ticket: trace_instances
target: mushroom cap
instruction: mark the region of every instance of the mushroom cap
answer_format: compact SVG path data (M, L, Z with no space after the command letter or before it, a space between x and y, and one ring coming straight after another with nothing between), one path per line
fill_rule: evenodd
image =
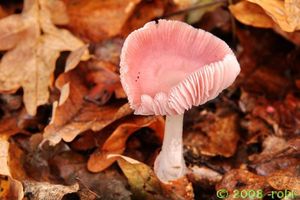
M132 32L126 39L121 52L120 71L121 82L129 101L129 103L135 114L146 115L172 115L183 114L185 110L189 109L193 106L197 106L215 98L221 91L229 86L233 83L240 71L240 66L234 54L228 45L222 40L216 37L210 33L200 29L196 29L189 25L180 21L164 20L159 20L158 23L152 22L147 23L141 28Z

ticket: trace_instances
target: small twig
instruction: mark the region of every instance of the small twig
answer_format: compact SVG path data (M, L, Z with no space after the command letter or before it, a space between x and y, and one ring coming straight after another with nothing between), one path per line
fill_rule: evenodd
M184 14L184 13L199 9L207 7L220 3L228 3L227 0L216 0L216 1L208 3L200 3L185 9L180 10L175 12L164 15L160 17L155 18L155 20L157 20L163 18L167 18L177 15Z

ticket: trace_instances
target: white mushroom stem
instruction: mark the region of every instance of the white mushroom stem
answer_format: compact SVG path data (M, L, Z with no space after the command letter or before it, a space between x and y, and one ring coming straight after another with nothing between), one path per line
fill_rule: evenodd
M173 116L166 116L165 130L163 142L162 149L155 161L154 166L154 170L157 176L162 182L166 182L180 178L185 175L186 171L186 167L183 155L183 144L182 140L183 122L183 115L177 115Z

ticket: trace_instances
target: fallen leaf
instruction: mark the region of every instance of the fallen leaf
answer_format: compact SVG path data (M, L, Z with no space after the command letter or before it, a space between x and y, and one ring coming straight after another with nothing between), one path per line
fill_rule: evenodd
M186 8L194 4L197 0L173 0L174 4L180 8Z
M12 199L16 199L21 200L24 196L23 192L23 188L22 183L18 181L11 177L10 169L8 165L9 159L9 144L5 138L4 140L1 136L0 139L0 199L8 199L6 200Z
M128 104L121 103L111 104L103 106L97 106L95 103L85 100L85 96L89 94L89 87L86 83L84 75L86 68L82 67L78 67L61 75L56 82L57 87L61 89L61 96L57 108L53 109L52 119L50 124L44 129L44 136L45 140L49 140L50 144L53 145L57 144L62 139L68 142L72 141L78 134L88 130L99 131L111 123L131 113L132 112L128 105ZM99 75L104 77L106 72L102 71Z
M24 191L25 196L28 195L30 196L30 199L35 200L42 200L40 199L47 200L60 200L67 194L76 192L79 190L79 186L80 185L76 184L70 186L66 186L57 184L51 184L47 182L24 181L23 181Z
M300 29L300 16L299 18L300 11L299 4L299 0L287 0L283 1L277 0L246 0L248 1L243 1L236 4L230 6L230 10L237 19L243 23L254 26L267 28L274 27L274 25L278 25L282 30L288 32L292 32Z
M123 26L132 13L135 7L141 0L114 0L100 1L88 0L84 1L70 0L65 0L70 21L68 25L69 29L76 34L89 41L98 42L105 39L110 38L119 34Z
M193 195L193 190L190 184L185 177L171 182L167 184L160 182L150 167L142 163L128 157L123 156L116 154L111 154L108 158L117 158L118 164L127 178L130 185L135 198L138 199L146 199L153 200L151 199L162 200L164 199L177 200L183 199L188 200L192 200L194 196Z
M189 167L188 177L191 182L205 188L208 188L216 184L221 181L222 177L222 175L216 171L207 167L194 165L195 166Z
M284 169L292 166L299 165L299 160L297 156L300 152L294 147L298 145L296 144L292 146L291 144L296 141L292 138L291 141L287 141L283 138L278 137L270 135L263 141L263 149L262 153L250 155L249 158L250 163L249 164L250 167L255 169L256 173L260 175L267 176L279 170L283 170Z
M50 1L40 0L26 0L24 4L24 8L22 13L17 15L12 15L5 18L1 19L0 24L1 29L0 36L0 49L5 50L10 50L2 58L0 65L0 91L13 92L22 87L24 91L24 102L27 112L31 115L35 115L37 107L48 102L49 94L48 87L51 82L51 77L55 67L55 63L61 51L73 51L84 45L81 41L66 30L56 28L51 20L51 14L47 6Z
M50 11L51 15L51 20L54 24L59 25L64 25L68 24L69 20L69 18L67 14L66 6L62 0L51 0L53 1L49 1L46 5L47 9Z
M240 191L247 190L262 190L262 194L264 194L264 191L268 188L268 184L265 177L261 176L259 176L244 169L235 169L226 173L223 177L222 181L216 185L216 190L226 189L228 191L229 195L226 199L231 200L236 199L235 193L232 191L236 190Z
M13 116L2 118L0 121L0 138L8 139L9 137L14 135L22 131L18 126L17 123L17 117L13 115Z
M146 23L156 18L163 16L167 2L166 0L152 0L154 1L146 2L148 1L143 1L137 5L132 15L123 26L122 31L122 35L126 36L133 31L144 26Z
M277 190L287 190L294 191L298 196L300 193L300 164L298 163L297 165L281 170L279 170L272 174L267 178L268 183L274 188Z
M1 137L0 140L0 163L1 165L0 170L0 174L3 175L10 175L10 171L8 165L8 154L9 144L6 140Z
M85 61L89 59L88 49L88 45L84 45L78 49L71 52L66 61L65 72L67 72L75 68L80 62L81 61Z
M250 0L248 1L256 4L263 8L268 15L279 25L281 29L288 32L292 32L300 29L300 20L299 13L300 15L300 10L297 5L299 5L300 2L297 0L288 0L282 1L276 0L266 1Z
M90 157L88 161L88 169L93 172L98 172L103 170L110 166L114 162L118 159L116 157L108 158L106 157L110 154L122 154L125 150L126 146L126 142L130 135L139 129L146 127L152 128L162 141L163 136L164 126L164 120L160 117L142 117L138 116L138 117L131 118L119 125L105 142L102 147L94 152Z
M80 190L76 193L81 197L84 197L84 199L91 200L102 198L106 200L131 200L131 193L128 188L128 184L125 178L120 174L118 170L112 169L99 173L92 173L87 170L86 165L86 159L81 155L72 151L65 151L67 152L57 154L50 162L53 168L57 169L59 176L68 184L74 184L74 182L78 182L80 186Z
M233 5L230 5L229 8L232 14L242 23L248 25L250 25L261 28L271 28L274 26L274 22L271 17L266 14L264 10L260 6L253 3L251 3L247 1L241 1Z
M230 157L235 153L237 145L239 138L239 134L237 126L237 121L238 119L236 113L230 113L224 116L218 116L212 113L204 113L203 117L207 119L195 125L192 131L187 133L187 135L184 139L184 144L191 147L195 146L201 154L211 156L221 155L226 157Z

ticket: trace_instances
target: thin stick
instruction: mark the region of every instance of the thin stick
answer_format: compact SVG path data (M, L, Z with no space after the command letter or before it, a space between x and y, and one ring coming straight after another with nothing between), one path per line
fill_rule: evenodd
M155 19L156 20L163 18L168 18L173 16L178 15L191 11L207 7L220 3L228 3L227 0L216 0L216 1L208 3L200 3L185 9L180 10L175 12L164 15Z

